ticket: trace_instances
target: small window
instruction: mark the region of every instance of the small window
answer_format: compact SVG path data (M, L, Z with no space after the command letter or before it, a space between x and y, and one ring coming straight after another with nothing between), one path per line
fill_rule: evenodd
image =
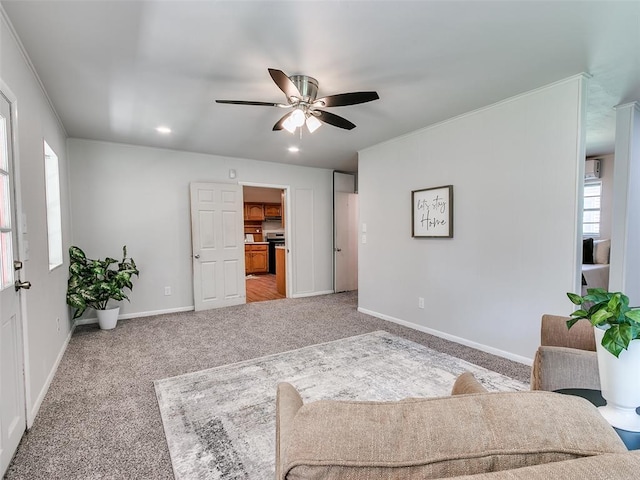
M60 191L59 172L58 157L45 140L44 145L44 151L46 183L47 222L48 236L49 262L49 269L52 270L63 263L62 233L61 210Z
M0 290L11 287L14 281L13 254L13 230L11 214L11 205L12 201L10 183L10 172L9 151L7 127L8 119L0 113Z
M594 182L585 183L584 188L583 226L583 235L590 237L598 237L600 233L601 198L602 184L599 180Z

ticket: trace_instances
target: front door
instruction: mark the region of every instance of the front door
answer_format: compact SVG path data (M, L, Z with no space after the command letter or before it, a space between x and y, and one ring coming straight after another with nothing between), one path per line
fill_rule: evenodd
M246 303L246 298L244 254L244 228L242 187L234 184L192 183L190 187L191 203L194 302L196 311Z
M18 260L15 205L12 148L11 104L0 91L0 476L4 474L14 454L26 428L26 415L23 361L22 330L19 300L20 293L14 288L15 277L14 266L19 267Z

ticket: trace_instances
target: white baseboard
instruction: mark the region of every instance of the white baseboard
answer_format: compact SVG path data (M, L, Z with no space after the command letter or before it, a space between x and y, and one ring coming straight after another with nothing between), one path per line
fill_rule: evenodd
M143 312L131 313L118 316L118 320L145 317L164 314L177 313L185 312L194 310L194 306L190 306L186 307L181 307L170 309ZM75 326L80 325L93 324L98 322L97 317L91 317L89 318L79 319L75 321Z
M316 292L304 293L293 294L290 298L302 298L316 296L323 295L332 294L335 292L332 290L328 290L324 291L320 291Z
M26 414L27 429L31 428L35 420L37 414L54 378L60 363L68 346L76 325L74 323L54 363L46 380L30 410L28 408Z
M498 349L482 344L426 327L409 322L393 317L373 311L358 307L358 311L375 317L408 327L409 328L442 338L488 353L530 366L534 363L532 359Z

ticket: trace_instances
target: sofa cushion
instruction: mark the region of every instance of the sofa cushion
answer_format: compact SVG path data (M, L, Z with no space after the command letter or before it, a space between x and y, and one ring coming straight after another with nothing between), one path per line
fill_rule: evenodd
M593 259L595 264L609 264L610 258L610 253L611 239L604 239L602 240L594 240L593 245Z
M527 467L523 468L483 474L458 477L456 480L548 480L552 479L565 480L629 480L638 478L640 470L640 451L631 451L626 453L606 454L560 462L556 462Z
M280 478L294 479L353 480L392 479L435 479L517 468L610 452L625 452L626 448L615 432L589 402L581 398L546 392L531 391L462 395L444 398L414 399L395 402L320 401L301 406L294 419L283 452Z

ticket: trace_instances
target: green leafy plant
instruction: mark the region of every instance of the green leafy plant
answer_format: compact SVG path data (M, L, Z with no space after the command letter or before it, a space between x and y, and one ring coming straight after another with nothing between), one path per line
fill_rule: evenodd
M107 308L107 304L110 299L120 301L128 298L124 292L125 288L132 290L133 286L131 279L132 275L139 276L139 272L133 259L127 257L126 245L123 249L123 257L121 261L108 257L103 260L95 260L87 258L85 254L79 247L71 246L69 250L70 260L67 296L67 304L75 309L73 319L80 317L88 307L98 310L103 310Z
M583 296L572 293L567 293L570 300L581 308L571 314L571 319L566 322L569 329L580 319L588 319L593 326L599 327L605 330L602 346L617 358L624 349L628 349L629 343L633 340L640 339L640 307L629 307L629 298L620 292L608 292L602 288L587 289L587 295Z

